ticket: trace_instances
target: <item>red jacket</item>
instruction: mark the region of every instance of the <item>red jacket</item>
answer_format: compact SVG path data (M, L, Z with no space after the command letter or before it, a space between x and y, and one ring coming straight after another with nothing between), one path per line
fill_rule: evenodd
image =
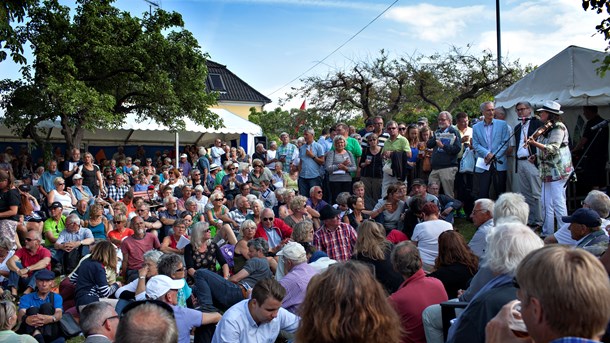
M280 236L281 236L282 240L290 238L292 233L292 228L285 223L282 219L275 218L273 222L273 227ZM268 241L268 237L266 232L262 225L262 222L258 224L254 238L263 238Z

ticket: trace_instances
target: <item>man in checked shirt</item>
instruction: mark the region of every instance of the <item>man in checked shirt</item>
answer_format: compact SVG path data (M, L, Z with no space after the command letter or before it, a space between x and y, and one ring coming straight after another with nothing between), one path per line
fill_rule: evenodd
M353 227L346 223L342 223L339 217L340 212L329 205L320 210L320 219L323 224L318 231L315 232L313 242L317 249L326 252L329 258L339 261L346 261L351 258L357 239L357 234Z

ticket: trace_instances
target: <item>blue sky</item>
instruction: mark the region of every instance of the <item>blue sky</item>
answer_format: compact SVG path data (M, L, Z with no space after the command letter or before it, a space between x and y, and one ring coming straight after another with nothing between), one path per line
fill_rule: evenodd
M212 60L223 64L262 93L269 96L275 102L265 108L271 109L290 87L299 86L298 81L270 95L326 56L388 7L394 0L168 0L160 0L162 9L182 13L187 29L194 33L204 51L208 52ZM344 47L306 75L325 75L329 72L350 67L354 62L376 56L381 48L396 56L445 52L453 45L463 47L470 43L473 54L485 49L496 50L495 15L495 1L454 0L439 0L431 2L400 0L387 12ZM607 45L599 35L592 36L595 32L594 27L602 18L592 12L583 12L580 0L531 1L501 0L502 28L502 54L506 58L539 65L571 44L603 51ZM145 0L119 0L114 5L138 15L149 9ZM0 66L0 76L18 78L17 67L4 61ZM296 100L285 107L298 107L303 100ZM62 0L64 4L73 6L73 1Z

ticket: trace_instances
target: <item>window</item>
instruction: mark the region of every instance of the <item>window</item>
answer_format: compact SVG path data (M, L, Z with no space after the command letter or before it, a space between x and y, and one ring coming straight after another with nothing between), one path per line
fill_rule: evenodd
M226 91L226 89L224 85L224 83L220 74L209 74L208 76L208 80L210 88L213 91L217 91L222 92Z

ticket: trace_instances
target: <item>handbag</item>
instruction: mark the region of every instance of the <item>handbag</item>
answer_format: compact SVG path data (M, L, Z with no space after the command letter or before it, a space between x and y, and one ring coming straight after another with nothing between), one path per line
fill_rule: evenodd
M475 151L473 149L467 148L466 147L463 154L460 163L459 173L474 173L476 161L475 155Z
M81 328L69 312L62 313L62 317L59 321L59 327L61 331L61 335L65 338L71 338L77 336L81 333ZM54 303L55 293L51 293L51 304L53 308L55 308Z

